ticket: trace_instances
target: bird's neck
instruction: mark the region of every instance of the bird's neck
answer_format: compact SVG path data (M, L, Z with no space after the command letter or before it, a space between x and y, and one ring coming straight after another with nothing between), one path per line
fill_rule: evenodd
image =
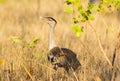
M49 38L49 50L56 46L54 39L54 26L52 26L51 28L50 26Z

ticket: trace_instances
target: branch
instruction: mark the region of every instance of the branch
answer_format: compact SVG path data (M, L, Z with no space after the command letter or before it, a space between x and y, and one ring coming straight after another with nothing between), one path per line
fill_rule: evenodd
M21 65L24 69L31 79L33 81L34 81L32 76L30 72L28 70L24 64L21 64Z
M113 57L112 66L113 66L112 70L112 74L111 81L114 81L115 77L115 71L117 67L116 65L117 59L118 56L116 55L118 55L116 51L120 49L120 38L119 40L120 36L120 32L117 37L118 38L114 52Z
M97 39L98 44L102 53L103 53L105 59L106 59L108 63L112 68L112 64L106 55L106 54L103 48L99 37L96 30L89 20L88 19L88 23L94 32Z

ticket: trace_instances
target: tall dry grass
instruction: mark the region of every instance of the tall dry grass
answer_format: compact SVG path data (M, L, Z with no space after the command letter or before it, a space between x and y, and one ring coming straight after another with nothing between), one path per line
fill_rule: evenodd
M87 23L82 24L80 24L85 26L84 31L80 38L75 37L74 32L72 32L70 27L71 25L71 15L69 15L63 12L64 4L64 0L43 0L45 1L40 0L40 2L37 0L19 0L21 1L14 0L10 0L5 2L4 4L0 3L0 59L2 63L0 63L0 81L76 81L77 79L80 81L110 81L112 73L112 69L109 65L101 52L97 42L97 40L94 33ZM48 61L46 56L48 49L48 38L49 26L44 22L37 17L39 16L50 16L54 17L58 21L57 26L55 29L55 40L60 47L64 47L69 48L76 52L82 67L80 72L74 76L70 76L65 73L64 69L58 69L58 71L53 71L52 67ZM113 54L115 48L117 37L118 34L120 30L120 26L117 14L116 12L115 12L108 15L94 14L96 20L92 21L92 24L95 28L96 29L101 41L103 47L107 55L111 62L112 62ZM117 53L118 53L117 61L116 63L117 67L115 77L118 77L120 74L120 53L118 49ZM38 42L32 47L31 48L29 44L33 38L38 38ZM114 32L110 32L110 31L111 26L114 30ZM13 36L14 38L14 36L18 37L18 39L10 38ZM18 40L20 42L16 43L15 44L14 40ZM76 76L77 78L74 77Z

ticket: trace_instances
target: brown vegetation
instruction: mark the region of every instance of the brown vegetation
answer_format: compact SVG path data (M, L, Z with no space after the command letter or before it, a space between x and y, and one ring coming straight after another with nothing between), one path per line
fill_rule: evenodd
M77 81L75 80L84 81L110 81L111 79L112 73L112 69L104 57L102 52L101 52L95 35L91 28L90 28L88 23L80 24L85 26L84 31L81 36L80 38L75 37L74 32L73 33L70 27L71 27L71 16L63 12L64 4L64 0L12 0L8 0L4 3L0 3L0 81ZM48 32L49 28L47 24L38 18L38 16L51 16L55 18L58 22L57 26L55 29L55 39L58 44L60 47L64 47L72 49L77 55L82 66L80 73L76 74L75 75L73 71L74 78L70 76L65 73L64 69L58 69L58 71L53 70L51 65L48 61L46 55L48 51ZM94 14L96 20L92 21L92 24L95 28L100 38L101 43L103 48L107 55L112 64L114 50L116 47L116 43L118 43L118 34L120 31L120 26L119 21L117 17L117 12L112 12L114 13L106 14ZM117 53L115 74L115 79L116 77L119 81L120 71L120 53L119 49L115 52ZM30 44L33 39L36 38L39 40L36 40L35 44Z

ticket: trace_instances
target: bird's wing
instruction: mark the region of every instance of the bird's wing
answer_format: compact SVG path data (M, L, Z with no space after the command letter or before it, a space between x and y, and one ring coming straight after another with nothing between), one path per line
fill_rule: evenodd
M61 51L59 47L55 47L51 49L48 53L48 55L52 55L51 54L56 57L60 57L61 55Z
M68 55L66 56L76 57L76 52L75 54L72 50L65 48L61 48L61 49L65 55L66 54Z
M65 48L55 47L51 49L48 53L49 56L51 54L57 57L63 56L67 56L76 57L76 55L72 50Z

